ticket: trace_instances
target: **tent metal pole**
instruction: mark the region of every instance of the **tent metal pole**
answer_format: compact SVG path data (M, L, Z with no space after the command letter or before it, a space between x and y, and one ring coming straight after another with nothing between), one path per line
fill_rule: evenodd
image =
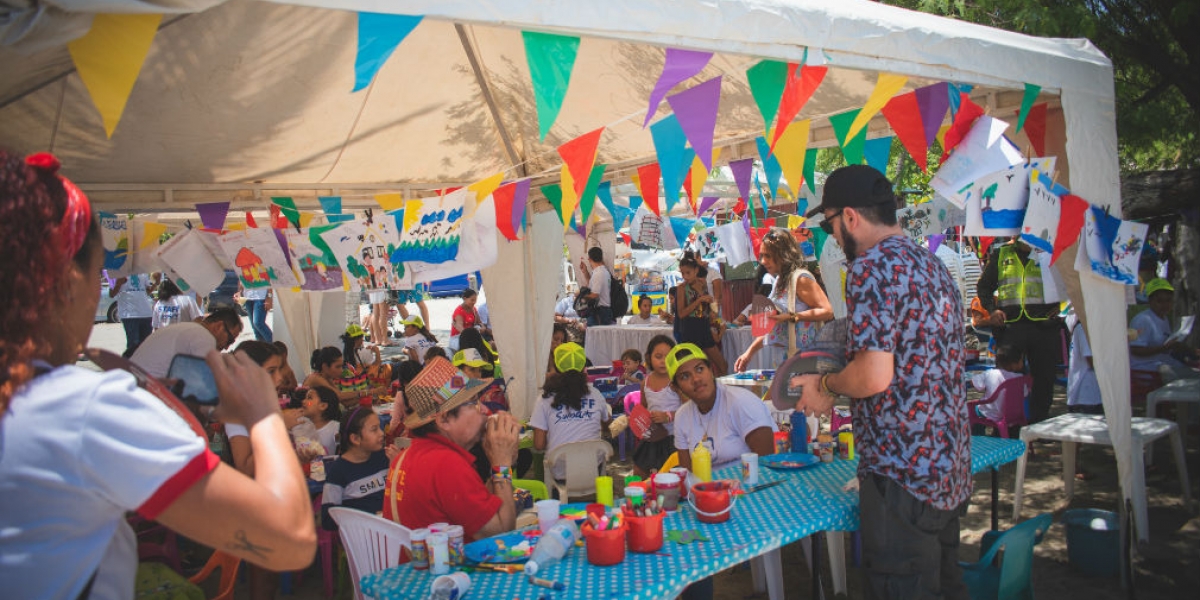
M490 88L464 26L460 23L455 23L455 28L479 87L510 161L516 167L518 178L527 177L525 161L521 159L516 152L509 134L502 120Z

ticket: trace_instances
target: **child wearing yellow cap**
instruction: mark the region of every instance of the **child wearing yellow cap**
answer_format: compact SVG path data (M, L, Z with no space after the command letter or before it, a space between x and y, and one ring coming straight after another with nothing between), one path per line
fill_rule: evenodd
M543 396L534 407L529 423L534 431L534 448L548 453L564 444L581 441L597 440L607 437L608 427L611 417L611 410L605 399L588 381L585 372L587 358L584 350L579 344L569 342L559 345L554 352L554 363L557 372L548 377L543 388ZM554 476L558 479L565 478L565 465L561 462L553 466ZM598 459L598 473L601 464Z

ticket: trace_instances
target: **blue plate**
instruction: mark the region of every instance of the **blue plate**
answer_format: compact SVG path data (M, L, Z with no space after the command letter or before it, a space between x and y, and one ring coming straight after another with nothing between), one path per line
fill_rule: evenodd
M761 465L778 470L793 470L802 469L820 463L821 459L815 455L807 453L781 453L772 455L765 456L760 459Z
M465 558L472 563L514 563L527 561L531 554L539 536L517 531L494 536L466 544L463 549Z

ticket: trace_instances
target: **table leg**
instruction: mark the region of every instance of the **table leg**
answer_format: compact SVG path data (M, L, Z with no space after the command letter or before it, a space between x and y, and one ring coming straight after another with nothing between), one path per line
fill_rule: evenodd
M847 593L845 549L845 533L840 531L827 531L825 535L827 543L833 581L833 587L835 595Z
M812 597L815 600L824 600L821 587L820 576L820 535L813 535L809 537L812 541Z
M763 557L759 556L749 560L751 569L753 589L757 593L761 593L767 590L767 584L764 572L765 568Z
M990 469L991 475L991 529L994 531L998 530L998 470L995 466Z
M1029 445L1032 439L1026 439L1025 431L1022 431L1021 439L1025 444L1025 450L1018 459L1016 477L1014 487L1014 494L1013 515L1012 520L1014 523L1018 522L1023 499L1023 485L1025 477L1027 459L1029 454Z
M1176 404L1176 421L1180 429L1180 434L1184 448L1186 448L1188 440L1188 433L1190 402L1182 401Z
M1148 513L1145 482L1144 441L1138 438L1135 433L1133 440L1133 459L1132 466L1133 486L1132 495L1134 510L1135 528L1137 532L1137 538L1139 542L1148 542L1149 535L1148 524Z
M1184 442L1186 429L1181 428L1171 432L1170 437L1179 478L1182 487L1185 509L1190 510L1191 505L1190 488L1185 460L1185 453ZM1180 403L1183 407L1186 403Z
M1062 441L1062 473L1066 497L1069 502L1073 496L1078 444L1077 442Z

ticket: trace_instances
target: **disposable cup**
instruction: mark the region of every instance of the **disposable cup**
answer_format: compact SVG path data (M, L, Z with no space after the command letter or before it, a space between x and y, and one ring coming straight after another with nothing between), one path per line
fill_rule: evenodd
M468 574L462 571L436 577L431 586L431 591L435 593L440 592L444 592L446 597L454 599L460 599L464 597L471 588L471 580Z
M753 486L758 484L759 474L759 458L758 454L752 452L741 454L742 484L748 486Z
M663 504L662 508L669 511L673 511L677 509L680 496L680 491L681 481L679 476L673 473L660 473L655 474L653 481L655 489L655 493L663 498Z
M556 499L548 499L535 502L535 506L538 518L539 528L543 533L547 531L560 519L560 502Z
M600 476L595 479L596 496L597 502L608 506L613 506L613 479L609 476Z

